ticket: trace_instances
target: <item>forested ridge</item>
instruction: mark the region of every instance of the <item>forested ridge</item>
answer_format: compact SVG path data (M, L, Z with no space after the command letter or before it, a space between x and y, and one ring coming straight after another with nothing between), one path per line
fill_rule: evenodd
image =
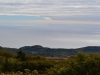
M18 48L14 48L0 47L0 48L8 51L15 54L20 50L21 50L27 54L27 55L31 56L35 55L33 56L41 55L39 56L52 57L63 57L74 56L79 52L83 52L87 54L88 53L96 53L100 54L100 46L89 46L80 48L70 49L65 48L67 49L63 48L54 48L44 47L40 45L36 45L32 46L24 46L17 49Z

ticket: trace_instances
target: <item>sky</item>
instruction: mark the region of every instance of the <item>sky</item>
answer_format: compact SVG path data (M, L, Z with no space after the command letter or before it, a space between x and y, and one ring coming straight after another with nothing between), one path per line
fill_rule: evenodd
M100 46L100 0L58 0L7 0L0 0L0 46L6 47L19 48L23 46L41 45L45 47L58 48L76 48L88 46Z

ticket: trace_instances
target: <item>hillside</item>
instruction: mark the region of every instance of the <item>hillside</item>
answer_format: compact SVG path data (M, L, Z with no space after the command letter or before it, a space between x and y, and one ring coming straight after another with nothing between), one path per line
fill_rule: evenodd
M100 53L100 46L91 46L80 48L74 49L70 49L56 48L51 48L45 47L38 45L34 45L36 46L25 46L18 49L14 48L12 48L0 47L0 50L5 50L9 51L13 53L16 53L20 50L24 51L27 55L39 55L49 57L60 57L73 56L77 54L78 52L91 53Z

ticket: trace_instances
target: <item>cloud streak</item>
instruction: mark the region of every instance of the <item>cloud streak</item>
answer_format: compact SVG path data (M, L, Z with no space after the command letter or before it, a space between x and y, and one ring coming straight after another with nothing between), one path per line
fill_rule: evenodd
M44 19L43 18L42 19L40 18L39 19L37 18L37 20L27 20L27 19L26 20L19 19L19 20L0 20L0 26L34 26L34 25L37 25L38 26L39 25L39 26L43 26L44 25L44 26L48 26L48 25L54 25L54 26L61 25L62 26L62 25L66 25L67 27L68 25L73 25L74 26L74 25L81 26L82 27L84 25L85 26L89 25L91 27L92 25L96 25L97 26L100 25L100 22L91 22L91 21L89 22L89 21L62 21L62 20L51 20L52 19L44 18ZM42 20L43 19L43 20Z
M54 20L58 20L56 19L60 17L60 19L70 20L68 19L70 18L64 18L67 17L73 17L69 19L73 20L74 17L74 20L78 18L81 20L85 20L86 19L90 21L95 21L95 19L90 19L92 18L90 17L94 18L94 15L96 19L97 17L98 22L100 17L100 16L99 12L100 14L100 1L98 0L88 0L90 1L84 0L16 0L18 1L14 0L8 0L10 1L2 0L4 1L0 1L0 14L9 15L11 14L16 15L36 15L50 18ZM83 18L80 18L81 17Z

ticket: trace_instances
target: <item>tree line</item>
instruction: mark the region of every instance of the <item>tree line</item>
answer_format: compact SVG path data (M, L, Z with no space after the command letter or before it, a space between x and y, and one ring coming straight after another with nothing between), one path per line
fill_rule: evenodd
M36 56L29 56L27 55L21 50L18 51L17 54L13 54L9 52L4 50L0 50L0 75L4 75L8 74L11 75L26 75L24 74L29 75L27 74L34 75L100 75L100 55L98 54L91 53L87 54L85 54L81 52L79 52L76 56L72 56L66 59L61 60L57 59L56 60L54 59L47 59L46 57L38 56L40 55Z

